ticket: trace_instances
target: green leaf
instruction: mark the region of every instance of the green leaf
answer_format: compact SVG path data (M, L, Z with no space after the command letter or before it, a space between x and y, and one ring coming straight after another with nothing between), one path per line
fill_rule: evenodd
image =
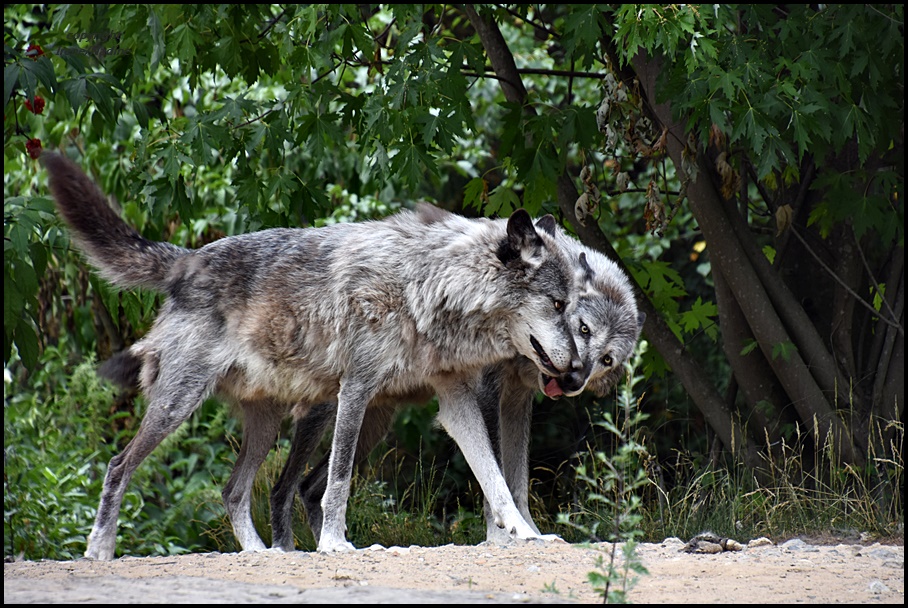
M434 173L435 171L434 164L431 160L419 146L409 143L404 143L399 149L397 154L391 159L391 165L396 175L400 176L411 188L416 188L420 181L424 178L425 170L429 169Z
M125 316L128 322L134 326L139 325L142 321L144 310L140 296L134 291L124 291L120 300L120 304L122 305ZM112 313L118 310L118 308L110 308Z
M798 349L792 342L786 340L786 342L775 344L773 346L771 355L773 360L777 359L781 356L784 361L789 361L792 355L796 353Z
M686 291L683 286L683 281L677 271L664 261L646 261L639 267L635 273L641 286L651 294L656 308L667 312L673 316L677 310L678 306L676 299L686 295Z
M121 291L109 283L96 277L93 273L91 276L91 283L96 292L99 294L104 305L115 325L119 328L120 317L119 313L121 298ZM124 297L129 292L123 292Z
M176 58L183 62L188 64L195 60L197 53L196 46L203 40L188 23L176 25L170 37L170 42L174 45Z
M5 66L4 71L4 95L3 102L4 108L9 101L13 89L17 86L19 77L20 68L18 63L14 62Z
M173 194L174 192L173 203L177 212L184 223L188 224L193 216L192 209L192 204L188 195L185 181L182 175L178 175L175 183L173 187Z
M87 98L87 91L86 78L83 76L79 76L62 82L62 87L68 101L76 113L81 107L85 102Z
M114 97L110 88L96 82L97 78L92 78L86 79L85 84L87 96L93 101L105 120L115 123L117 118L114 106Z
M15 282L7 273L5 268L4 277L4 325L8 338L21 318L25 305L25 299Z
M509 217L513 211L521 206L520 198L514 190L501 184L491 191L488 196L488 203L484 210L484 214L488 217L494 216L505 217Z
M14 338L14 342L18 350L19 355L24 365L28 369L33 369L37 366L39 346L38 338L30 323L25 319L21 317L17 320Z
M464 207L472 207L478 209L482 209L483 200L487 198L488 186L487 181L480 177L475 177L468 182L464 189L464 199L463 203Z
M580 67L586 68L592 65L597 56L598 43L603 34L600 29L599 22L602 11L598 5L591 4L589 5L576 5L565 17L562 40L567 54L573 59L578 62Z
M57 89L57 83L54 71L53 65L47 56L40 56L35 60L28 60L24 61L19 64L26 72L31 74L49 91L53 94ZM28 97L34 98L34 90Z
M137 99L133 99L131 106L134 114L135 114L138 124L144 129L148 128L150 118L144 103Z
M166 49L164 41L163 29L154 7L147 4L148 8L148 13L147 24L152 43L151 63L150 67L151 71L155 70L166 55Z
M751 339L745 341L745 345L741 350L739 354L742 356L745 356L749 354L759 347L759 343L755 340Z
M682 313L680 321L686 332L692 333L702 328L709 337L715 341L717 337L718 328L714 320L718 313L716 304L712 302L703 302L699 296L689 311Z

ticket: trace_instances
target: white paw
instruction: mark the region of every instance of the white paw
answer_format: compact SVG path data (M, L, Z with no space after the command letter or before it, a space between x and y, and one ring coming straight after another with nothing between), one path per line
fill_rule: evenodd
M90 538L85 552L84 557L91 560L108 561L114 559L115 543L94 543ZM109 544L111 546L104 546Z
M326 539L322 538L319 543L317 549L318 552L327 553L335 552L354 551L356 550L355 546L351 543L341 538L339 539Z

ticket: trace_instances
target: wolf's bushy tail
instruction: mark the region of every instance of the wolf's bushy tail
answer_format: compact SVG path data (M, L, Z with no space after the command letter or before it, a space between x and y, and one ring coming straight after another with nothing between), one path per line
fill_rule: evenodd
M93 181L73 162L58 154L47 153L42 156L42 161L49 173L49 185L59 212L71 229L71 238L104 278L121 287L148 287L162 292L166 289L168 271L177 259L187 254L189 250L167 243L147 240L125 222L109 204L107 198Z

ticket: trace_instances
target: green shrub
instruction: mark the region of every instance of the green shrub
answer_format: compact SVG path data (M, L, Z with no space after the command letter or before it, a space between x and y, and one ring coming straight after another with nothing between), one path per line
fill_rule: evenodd
M141 412L120 409L126 404L118 402L115 390L97 377L93 358L79 363L70 371L58 348L46 348L40 367L29 380L33 390L23 390L8 371L5 381L4 441L5 447L4 545L6 556L29 559L73 559L81 556L95 516L108 461L133 437ZM223 516L220 492L232 466L235 454L223 438L236 432L236 423L221 405L211 400L147 459L137 471L123 500L117 546L118 553L133 555L172 554L223 549L206 531ZM134 401L133 406L140 409L142 401Z

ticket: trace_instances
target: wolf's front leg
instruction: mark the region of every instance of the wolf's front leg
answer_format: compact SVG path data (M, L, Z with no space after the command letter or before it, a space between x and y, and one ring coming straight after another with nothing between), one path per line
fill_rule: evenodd
M541 535L524 519L515 504L495 457L478 402L473 381L445 381L436 385L439 399L439 420L461 449L480 485L487 500L496 526L506 530L510 538L527 539L560 540L557 535Z
M497 422L499 442L498 446L500 457L502 472L516 506L524 519L536 533L540 533L532 518L529 508L529 480L528 457L532 411L535 389L526 385L516 373L506 369L502 376L499 391L494 394L500 399L494 403L494 416L486 415L487 423ZM495 524L487 499L484 504L487 533L486 540L497 542L506 542L509 538L507 531L500 528Z
M356 549L345 537L346 530L345 517L357 442L366 408L375 391L374 384L358 380L342 382L338 397L338 406L328 471L327 487L321 502L324 517L317 549L320 552L330 552Z

